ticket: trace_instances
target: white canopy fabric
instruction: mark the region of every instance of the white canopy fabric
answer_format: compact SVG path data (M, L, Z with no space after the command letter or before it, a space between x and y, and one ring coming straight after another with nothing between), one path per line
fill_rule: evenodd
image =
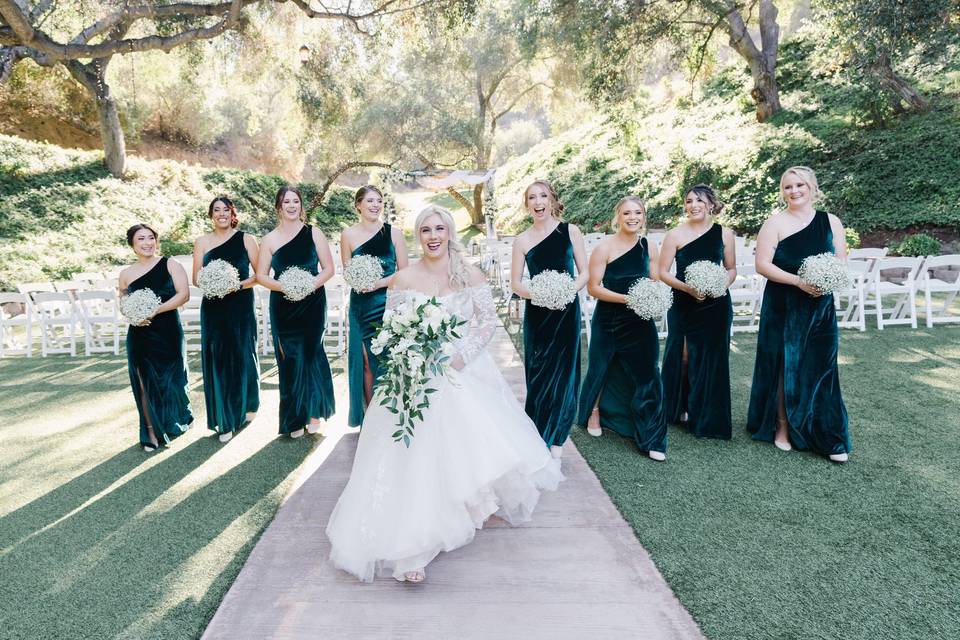
M442 191L459 184L466 184L472 186L490 181L494 175L497 169L493 168L484 173L464 170L453 171L444 176L425 176L416 178L417 182L425 188L435 191Z

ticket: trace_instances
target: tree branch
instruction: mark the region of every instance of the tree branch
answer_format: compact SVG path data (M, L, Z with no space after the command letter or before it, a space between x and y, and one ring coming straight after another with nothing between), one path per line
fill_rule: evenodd
M355 168L366 167L374 167L389 168L393 167L396 161L389 163L374 161L351 161L340 165L333 170L330 174L318 193L310 202L306 211L312 211L321 205L328 191L338 177L347 171Z

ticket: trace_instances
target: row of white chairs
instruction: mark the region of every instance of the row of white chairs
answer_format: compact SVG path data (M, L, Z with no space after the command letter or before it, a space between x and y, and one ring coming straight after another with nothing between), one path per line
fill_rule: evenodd
M25 283L18 286L18 292L0 292L0 357L12 355L33 356L35 337L39 335L41 356L60 354L77 355L78 342L82 340L85 355L104 352L119 354L121 332L126 330L127 323L120 313L117 293L114 288L88 289L79 286L67 288L60 283ZM348 289L341 275L336 275L325 285L327 300L327 337L333 339L333 350L338 355L344 353L348 328ZM179 310L188 351L200 351L200 306L203 293L196 287L190 286L190 299ZM273 353L269 309L269 290L258 285L254 288L258 328L258 348L264 356Z

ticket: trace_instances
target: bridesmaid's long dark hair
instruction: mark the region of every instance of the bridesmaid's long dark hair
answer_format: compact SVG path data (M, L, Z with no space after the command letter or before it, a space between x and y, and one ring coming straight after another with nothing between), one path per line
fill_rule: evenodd
M225 196L219 196L210 202L208 209L208 217L212 219L213 215L213 208L217 202L221 202L229 209L231 216L231 228L236 228L238 225L238 219L236 206L230 199Z
M129 246L133 248L133 240L136 233L140 230L145 229L154 234L155 241L159 242L159 234L149 225L143 223L139 223L130 227L126 232L126 239Z
M684 200L692 193L696 195L700 198L710 203L711 207L710 215L718 215L725 205L716 194L712 187L706 184L701 183L695 185L684 192Z
M285 185L278 190L275 199L275 210L279 218L280 212L284 197L287 193L291 192L297 195L300 201L300 219L302 222L306 222L306 215L304 207L302 194L298 189L290 185Z

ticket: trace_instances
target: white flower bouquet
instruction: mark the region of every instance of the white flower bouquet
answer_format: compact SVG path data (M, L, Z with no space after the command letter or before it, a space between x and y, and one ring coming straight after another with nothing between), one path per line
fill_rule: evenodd
M817 288L822 294L828 294L849 289L852 285L852 279L846 264L831 253L827 252L806 257L801 264L798 274L802 281Z
M197 283L205 298L221 298L241 288L241 283L238 270L235 266L223 259L215 259L199 270L197 274Z
M157 309L162 303L161 299L155 292L148 288L142 288L121 298L120 303L120 311L127 318L131 324L138 326L142 325L148 321L153 316Z
M671 288L663 283L647 278L640 278L631 286L626 295L626 306L644 320L655 320L659 318L671 307L673 299Z
M313 293L316 289L314 282L315 276L303 269L298 267L291 267L283 271L283 272L277 279L280 284L283 293L286 299L292 302L297 302L304 299Z
M574 301L577 295L574 280L568 273L551 270L545 270L533 277L529 283L529 288L532 304L552 310L561 310Z
M702 295L713 298L718 298L724 296L727 290L727 271L722 265L706 260L699 260L690 264L684 271L684 279L686 283Z
M434 298L424 301L411 300L385 312L381 326L371 345L371 351L378 355L388 352L381 360L381 375L377 384L375 394L380 404L397 416L398 430L392 433L393 440L410 446L416 422L423 419L422 412L429 407L429 395L437 390L429 386L429 380L446 374L455 351L452 341L460 337L456 330L465 322L457 316L450 313Z
M355 291L364 292L372 290L378 281L383 278L384 272L382 264L379 258L369 255L359 255L352 258L348 264L343 268L343 277L347 284Z

